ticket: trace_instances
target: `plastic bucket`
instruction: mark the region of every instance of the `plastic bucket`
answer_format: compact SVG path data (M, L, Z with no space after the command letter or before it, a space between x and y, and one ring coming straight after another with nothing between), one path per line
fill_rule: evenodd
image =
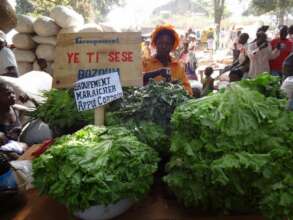
M107 206L101 205L99 205L93 206L86 210L82 212L75 212L74 215L84 220L104 220L111 219L120 215L127 211L133 204L133 202L132 201L128 199L125 199L120 201L115 204L111 204Z

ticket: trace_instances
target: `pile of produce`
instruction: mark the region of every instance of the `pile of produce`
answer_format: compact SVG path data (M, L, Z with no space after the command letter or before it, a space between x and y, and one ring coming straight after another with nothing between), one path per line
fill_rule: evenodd
M239 83L240 86L254 90L255 90L267 97L284 98L285 98L285 96L281 90L281 88L280 90L281 84L280 77L272 76L272 75L268 73L265 73L258 75L256 78L252 79L241 80Z
M35 111L31 113L31 117L40 119L49 125L53 132L55 136L60 136L64 134L69 134L74 132L80 129L89 124L93 124L94 120L94 115L93 111L78 112L74 98L73 91L71 90L59 90L53 89L50 91L44 93L44 97L46 101L38 106Z
M159 160L158 155L153 149L138 141L136 137L124 128L118 127L98 127L90 125L71 135L64 136L56 140L54 145L40 157L33 161L33 166L34 186L43 194L49 195L57 201L65 205L73 211L84 210L94 205L105 205L114 204L123 199L138 200L149 191L153 181L153 175L157 169L157 164Z
M172 132L171 159L167 166L168 175L164 179L180 201L189 207L198 207L223 212L229 211L236 212L252 212L259 211L270 219L277 220L289 219L293 218L293 131L293 112L285 111L286 101L272 97L266 97L255 90L235 84L221 92L198 100L191 100L177 108L172 118ZM267 78L263 76L254 81L250 81L250 85L259 80ZM270 90L265 96L270 96L271 92L275 94L274 90Z
M110 104L106 111L106 125L114 125L125 126L132 130L141 141L154 148L161 153L165 154L168 153L170 144L169 142L169 138L171 131L170 120L175 108L190 99L183 87L179 84L174 84L163 82L158 82L152 81L147 86L140 88L129 88L124 90L124 97Z

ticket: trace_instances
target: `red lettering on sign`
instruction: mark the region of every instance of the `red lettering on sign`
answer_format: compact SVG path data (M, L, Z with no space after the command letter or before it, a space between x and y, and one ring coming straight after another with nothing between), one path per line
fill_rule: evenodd
M92 63L92 58L95 53L93 52L88 52L86 53L88 57L88 62L91 63Z
M108 61L111 62L133 62L133 52L129 51L118 52L113 51L108 54Z
M79 57L79 53L73 52L69 52L70 53L67 53L68 61L69 65L71 63L80 63Z
M100 62L99 61L99 54L100 53L96 52L96 63Z
M114 52L110 52L108 55L108 61L110 62L114 62Z
M122 51L122 62L133 62L133 56L132 58L133 52L128 51L124 51L123 53Z

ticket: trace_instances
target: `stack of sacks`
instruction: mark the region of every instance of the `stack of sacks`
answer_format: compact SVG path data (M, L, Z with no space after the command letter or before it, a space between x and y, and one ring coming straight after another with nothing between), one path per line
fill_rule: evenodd
M15 53L18 64L19 72L22 74L34 70L39 71L41 63L45 63L41 59L45 60L47 64L47 68L43 69L43 71L53 74L53 69L57 36L60 33L94 32L104 32L102 31L113 32L116 30L106 25L92 23L84 24L84 18L70 7L60 5L53 8L50 13L50 17L42 16L38 17L35 21L30 17L25 15L18 15L18 24L16 29L19 33L15 35L13 43L16 47Z
M47 66L47 67L44 71L48 72L48 73L52 74L52 70L51 66L54 61L55 53L56 42L57 36L61 28L55 22L52 18L44 16L40 16L35 21L33 26L35 31L37 35L33 37L33 39L38 45L35 52L38 60L42 59L46 60ZM39 62L35 61L33 65L33 69L36 70L40 70Z
M38 35L33 38L34 41L39 44L36 50L36 55L38 59L43 59L47 61L47 65L46 72L52 73L54 68L53 67L54 63L55 51L57 40L57 35L60 33L71 33L78 32L80 28L84 23L84 18L72 9L68 7L64 6L57 6L53 8L50 14L50 17L45 17L43 16L37 19L37 20L34 24L34 29ZM33 70L40 70L40 62L35 62L33 66Z
M16 48L14 51L18 66L18 70L21 75L32 70L33 68L33 62L35 61L36 57L34 53L35 47L36 49L36 43L32 40L34 32L33 23L34 21L32 17L24 15L18 15L17 18L17 25L15 29L19 32L18 33L14 35L12 41Z

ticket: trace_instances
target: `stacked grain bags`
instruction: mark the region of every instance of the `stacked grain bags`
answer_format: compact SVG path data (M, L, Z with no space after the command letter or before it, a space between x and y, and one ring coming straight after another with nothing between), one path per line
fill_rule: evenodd
M49 17L45 16L41 16L34 20L30 17L25 15L18 15L18 24L16 29L19 33L15 37L14 44L17 48L15 52L20 71L22 74L31 70L35 70L37 71L41 70L41 66L43 66L42 70L51 74L53 74L53 69L56 45L57 43L57 37L59 33L95 32L104 32L102 31L112 32L116 30L106 25L93 23L84 24L84 18L70 7L60 5L53 8L50 13ZM47 64L46 68L43 67Z
M35 21L33 26L35 31L37 35L33 37L33 39L38 45L35 52L36 54L37 60L34 62L33 67L34 70L39 70L42 68L38 65L42 63L44 65L41 65L43 70L51 74L53 74L53 72L51 66L54 61L55 53L56 42L57 36L61 28L56 23L52 18L45 16L40 16Z
M84 23L84 18L72 9L70 7L62 6L57 6L52 9L50 13L50 17L46 17L42 16L34 24L35 31L38 35L33 38L34 41L39 44L36 50L36 55L38 59L43 59L47 61L47 66L46 71L53 75L53 69L55 53L55 50L57 42L57 35L60 33L71 33L78 32L80 28ZM33 66L33 70L40 70L40 65L42 61L40 62L35 62ZM44 28L45 23L47 24L46 28Z
M35 47L36 49L36 44L33 40L34 29L33 26L34 19L32 17L24 15L17 15L17 25L15 29L19 32L13 36L12 41L14 45L16 48L14 51L18 66L18 70L20 74L21 75L32 70L33 68L33 62L35 61L36 57L34 53Z

